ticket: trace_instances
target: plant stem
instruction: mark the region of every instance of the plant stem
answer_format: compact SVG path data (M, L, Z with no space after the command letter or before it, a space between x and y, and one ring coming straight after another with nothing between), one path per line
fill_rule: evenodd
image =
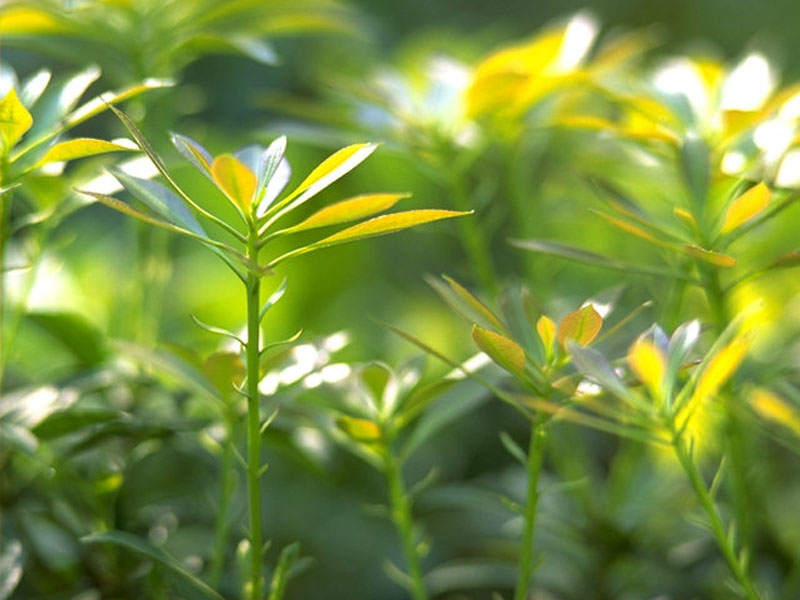
M410 589L411 595L414 600L427 600L428 596L426 591L419 560L416 543L409 499L403 481L400 464L392 449L391 441L388 441L385 455L385 468L384 472L388 486L391 518L401 540L409 572L411 588Z
M760 597L748 575L744 563L737 558L733 538L726 533L726 529L721 516L692 456L682 436L676 434L673 425L673 446L677 457L688 478L697 497L709 520L709 524L718 546L734 576L743 588L745 598L749 600L759 600Z
M229 530L228 526L231 500L235 486L234 439L234 426L233 417L226 415L228 425L221 466L220 498L216 521L214 550L210 568L209 582L212 588L218 589L220 584L228 541Z
M533 571L533 545L539 496L538 484L543 458L543 454L546 436L543 419L535 421L531 431L527 461L527 487L524 511L524 526L518 563L518 573L514 596L514 600L526 600Z
M2 391L2 382L5 369L6 354L4 344L5 340L4 317L6 301L5 296L5 253L7 242L7 234L8 228L7 224L9 212L8 207L11 197L9 191L4 194L0 194L0 394Z
M260 301L260 277L251 271L247 276L246 282L247 304L247 342L246 346L247 398L247 478L249 508L251 556L250 584L250 599L261 600L263 584L262 567L261 496L260 484L261 456L260 407L259 388L260 328L259 323ZM257 263L257 234L252 230L248 242L248 258Z

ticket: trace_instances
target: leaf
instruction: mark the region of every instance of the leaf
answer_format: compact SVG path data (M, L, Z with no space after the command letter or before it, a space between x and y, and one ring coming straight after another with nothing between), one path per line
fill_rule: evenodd
M726 212L721 232L723 234L727 233L735 229L763 211L768 205L772 196L772 192L764 182L760 182L746 191L733 201Z
M683 178L692 203L692 212L696 215L701 215L700 221L704 222L702 217L706 202L710 178L709 171L709 149L703 140L698 137L687 137L680 150L680 155Z
M250 212L252 202L257 186L257 179L255 174L232 154L223 154L215 159L211 166L211 172L215 183L234 204L246 214Z
M478 348L484 352L495 362L507 370L518 375L523 375L526 361L524 350L514 341L500 334L482 328L474 324L472 331L472 338Z
M554 321L543 314L538 320L536 324L536 328L545 350L546 356L551 357L553 350L553 346L556 336L556 325Z
M719 389L733 374L743 359L748 349L748 343L742 338L736 338L724 347L716 354L710 360L699 378L689 405L695 406L716 394Z
M21 579L23 574L24 554L22 544L15 538L5 538L2 544L2 551L0 551L0 600L5 600L9 598Z
M277 193L280 193L288 181L290 170L284 157L287 145L287 140L286 136L278 136L263 152L261 157L260 168L254 171L258 179L257 189L255 198L258 206L259 212L267 209L270 203L274 200L274 195L271 199L267 191L274 178L280 176L281 165L285 165L284 166L282 175L286 175L286 180L280 187Z
M85 103L66 116L64 130L71 128L110 108L115 114L121 112L113 106L148 91L174 86L174 81L167 79L149 78L117 91L111 91L103 93Z
M587 345L596 337L603 325L603 319L590 303L578 310L567 314L558 326L557 335L557 340L562 346L566 346L567 340L572 340L583 346Z
M113 168L109 171L125 188L129 192L151 210L168 221L204 238L207 237L204 230L185 203L175 194L160 183L132 176L119 169Z
M213 182L213 177L211 173L211 165L213 161L213 157L203 146L187 136L175 133L172 133L170 138L174 146L179 152L185 158L197 169Z
M70 140L58 143L49 149L42 159L38 161L37 166L43 165L51 162L64 161L112 152L119 151L136 151L138 148L98 139L86 138L77 138Z
M130 533L119 531L109 531L81 537L81 542L85 544L100 544L107 543L121 546L138 554L155 561L179 577L191 587L186 587L186 592L191 592L192 598L205 599L224 600L224 598L205 583L189 571L177 560L162 550L141 538Z
M595 381L606 390L622 399L630 398L630 393L624 383L616 374L611 366L601 354L593 349L581 346L568 340L567 348L578 371Z
M274 572L271 583L268 600L283 600L286 588L292 574L292 568L298 560L300 551L300 547L299 542L295 542L284 547L280 554L279 560Z
M510 240L511 245L526 250L559 257L576 262L627 273L636 273L676 279L690 279L687 275L678 271L647 265L636 265L617 260L603 255L559 243L541 240Z
M443 278L447 282L452 290L470 307L500 331L506 333L506 328L497 316L481 301L455 280L443 274Z
M61 410L53 413L34 427L32 431L39 439L46 440L73 433L100 423L105 423L121 417L121 412L102 408L95 409L83 409Z
M378 216L345 229L308 246L297 249L278 257L269 263L270 268L288 258L323 248L395 232L412 227L445 219L472 214L472 212L466 212L432 209L421 209Z
M365 194L341 201L323 208L298 224L283 230L279 233L287 234L344 223L370 216L388 209L395 205L400 200L411 196L407 193L378 193L376 194Z
M771 391L764 388L754 388L749 392L748 396L749 401L755 412L763 418L776 423L789 429L800 437L800 412L797 407L790 404Z
M259 321L263 320L263 319L272 306L274 306L284 295L287 289L288 283L288 279L284 278L281 283L268 298L263 305L259 314Z
M667 366L666 360L660 349L650 341L640 338L630 348L627 357L628 364L633 372L648 388L655 399L659 397L661 385L666 374Z
M383 434L379 426L370 420L346 416L342 416L336 420L336 426L349 437L357 442L366 443L374 443L382 440Z
M783 255L774 260L767 268L768 269L795 268L794 267L800 266L800 251L796 250Z
M19 100L15 89L11 88L6 95L0 102L0 142L3 144L0 147L0 154L6 155L17 142L31 127L33 123L33 119L31 115Z
M100 364L107 358L108 352L103 334L91 323L77 314L65 312L55 312L49 313L40 312L36 313L29 313L26 318L46 332L66 348L82 366L89 367Z
M683 248L688 254L693 257L704 261L715 266L726 268L732 268L737 264L737 260L734 257L702 248L698 246L690 244L683 245Z

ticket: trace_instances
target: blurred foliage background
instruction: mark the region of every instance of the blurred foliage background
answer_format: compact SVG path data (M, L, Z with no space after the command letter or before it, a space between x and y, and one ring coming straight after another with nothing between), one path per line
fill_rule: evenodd
M672 199L687 196L675 160L658 146L618 143L582 127L559 126L559 107L542 100L512 125L485 122L477 144L469 143L468 119L435 75L452 84L499 48L525 41L583 9L597 21L600 48L629 33L641 36L629 71L608 76L626 92L672 55L701 55L731 66L754 50L769 58L774 79L785 86L800 78L797 4L787 0L677 1L522 2L376 0L234 3L244 12L232 19L218 2L66 2L0 2L0 63L23 80L45 67L62 80L93 63L102 68L84 98L150 78L172 78L174 85L140 94L124 104L188 191L221 205L207 182L192 171L168 142L172 130L189 135L217 154L287 134L294 182L336 148L363 140L384 143L369 161L321 194L317 206L366 191L413 192L404 208L443 207L477 210L473 225L447 222L379 240L328 249L279 267L274 286L287 277L287 295L269 314L264 335L277 341L304 327L303 345L316 373L328 363L356 365L375 360L397 366L422 352L376 322L390 322L459 362L477 353L468 325L438 296L429 279L450 275L493 306L504 306L511 290L528 287L539 310L559 318L597 296L614 297L614 315L624 315L653 300L602 347L609 356L623 357L633 338L657 320L669 331L690 318L718 319L700 287L676 290L665 278L604 270L512 247L508 238L551 239L637 263L683 265L635 235L626 237L588 209L600 206L591 175L611 179L664 222L672 217ZM3 360L0 599L191 598L169 571L132 553L78 542L83 535L109 528L135 532L167 551L193 573L206 573L212 556L220 467L220 407L187 382L187 372L221 347L218 338L194 325L189 315L234 331L243 329L245 307L236 279L205 249L81 199L74 193L120 160L115 154L70 163L60 184L45 178L26 180L8 221L46 213L44 224L5 233L7 271ZM531 599L730 598L722 566L706 533L679 516L693 512L691 491L658 450L566 422L555 422L548 440L536 541L541 555ZM264 515L272 562L287 543L298 539L304 556L286 598L402 599L407 594L384 573L385 562L404 563L391 522L374 513L386 494L380 475L326 436L310 413L314 391L287 377L276 394L284 410L264 440L270 469L264 481ZM522 496L526 475L497 436L502 431L525 447L530 425L470 380L445 393L437 424L405 468L408 481L419 481L435 465L438 482L418 496L414 514L425 530L427 583L433 598L487 598L513 588L515 541L521 526L496 495ZM764 425L751 411L739 416L740 428L751 430L739 449L752 495L742 536L758 551L753 570L776 598L800 598L797 438ZM765 307L766 334L758 338L743 377L796 399L800 296L792 269L750 280L725 300L732 314L757 296ZM792 204L736 254L742 272L796 249L800 210ZM71 136L113 139L127 134L114 115L103 113L77 125ZM10 25L9 13L30 8L65 16L56 28L34 23L32 35ZM219 588L225 598L237 598L236 552L229 550ZM230 538L240 540L245 506L242 485L232 500ZM428 356L424 376L435 380L452 367ZM759 165L737 176L774 183L775 173ZM570 109L582 114L612 101L577 98ZM470 249L483 243L491 259L485 269ZM347 343L325 347L325 340L344 330ZM706 435L712 456L725 443ZM724 197L734 185L726 179L714 193ZM489 370L491 381L502 381L501 369ZM282 358L302 364L302 351Z

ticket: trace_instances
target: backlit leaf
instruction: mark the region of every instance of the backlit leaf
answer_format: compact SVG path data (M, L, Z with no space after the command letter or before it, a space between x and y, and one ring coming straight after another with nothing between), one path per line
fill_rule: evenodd
M442 276L456 294L474 310L484 317L489 322L500 331L506 331L505 327L498 317L481 301L460 284L448 276Z
M348 199L325 207L315 213L297 225L285 229L281 233L292 233L339 224L367 217L391 208L401 199L410 197L410 194L399 194L382 193L378 194L367 194Z
M705 249L695 245L687 244L682 247L691 256L716 266L724 268L729 268L734 267L737 263L736 259L728 255Z
M702 402L716 394L719 389L732 375L738 367L747 352L748 344L743 338L737 338L721 349L708 363L698 381L691 399L690 404L695 405Z
M4 98L0 102L0 144L0 154L6 154L29 129L33 123L33 119L31 115L19 100L15 89L11 88Z
M779 424L792 430L795 434L800 436L800 410L795 406L793 406L774 393L764 388L755 388L749 392L749 401L754 410L762 417L766 419Z
M627 356L628 364L633 372L649 389L654 397L658 397L660 388L665 375L667 366L665 357L659 348L650 341L639 338L630 348Z
M537 332L545 349L545 351L548 357L552 354L553 346L556 336L556 325L554 321L545 315L542 315L538 320L536 324Z
M211 173L211 165L213 161L212 155L200 144L187 136L175 133L171 134L171 140L176 149L194 166L209 179L213 181L213 177Z
M722 234L727 233L735 229L763 211L768 205L771 199L772 193L765 183L761 182L749 189L733 201L727 210L721 231Z
M565 316L558 327L557 334L558 343L565 347L568 340L572 340L578 344L584 346L588 345L597 335L602 327L603 323L603 319L590 303L576 311L572 312Z
M231 154L225 154L216 158L212 164L211 171L214 181L230 200L244 212L249 213L252 201L257 185L256 175L239 160Z
M373 422L365 419L343 416L336 420L337 427L354 440L365 443L373 443L379 441L382 437L382 433L380 427Z
M56 144L48 150L44 157L37 164L42 165L50 162L65 161L111 152L122 151L135 151L139 148L98 139L86 138L77 138Z
M499 365L515 374L523 374L525 365L525 356L523 348L512 340L502 335L474 325L472 331L472 337L478 348L484 352L495 362Z

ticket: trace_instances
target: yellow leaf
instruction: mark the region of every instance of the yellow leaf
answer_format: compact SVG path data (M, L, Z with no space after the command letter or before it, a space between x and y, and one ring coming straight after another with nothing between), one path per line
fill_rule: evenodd
M765 419L775 422L792 430L796 435L800 435L800 411L772 392L763 388L754 388L749 395L749 400L755 412Z
M232 202L246 213L250 210L251 202L257 186L257 179L254 173L233 155L225 154L216 158L212 164L211 169L213 178L219 187Z
M24 34L50 32L58 30L62 27L57 20L47 13L39 10L19 7L6 10L0 13L0 33L5 34Z
M443 276L445 280L456 293L470 306L484 317L489 322L500 331L505 331L505 327L498 317L481 301L469 292L469 291L456 281L449 277Z
M375 193L357 196L325 207L298 224L283 230L283 233L293 233L342 223L370 216L388 209L402 199L410 197L410 194Z
M56 144L48 150L45 156L36 164L41 165L52 162L61 161L67 161L79 158L85 157L117 151L135 151L139 149L135 146L128 146L103 140L88 138L78 138Z
M15 89L13 87L0 102L0 153L6 154L33 124L33 119L31 115L19 100Z
M525 355L523 349L514 341L502 335L480 327L474 324L472 331L472 337L478 348L484 352L496 363L507 370L517 374L523 374L525 365Z
M592 211L596 214L611 224L629 233L652 243L658 244L663 242L642 228L623 219L597 211Z
M556 334L556 325L554 321L543 314L537 321L536 326L537 331L542 342L548 357L552 354L552 349Z
M354 168L369 156L377 148L377 144L371 143L362 143L348 146L337 151L326 159L316 167L288 197L281 202L282 205L294 198L302 194L304 198L308 198L320 191Z
M761 212L767 207L771 199L772 193L770 189L762 182L749 189L733 201L727 210L721 232L724 234L730 232L746 222Z
M602 327L603 323L603 319L590 303L580 309L566 315L558 326L557 335L558 342L563 346L566 344L567 340L573 340L577 343L584 346L589 344L597 335Z
M336 424L344 433L354 440L363 443L373 443L379 441L382 437L382 433L380 427L373 422L366 419L345 416L337 419Z
M704 249L695 245L687 244L682 247L688 254L694 257L719 267L726 268L734 267L737 263L736 259L728 255Z
M666 370L666 361L660 349L651 342L643 339L638 339L630 348L627 356L628 364L633 372L649 389L654 398L658 398L660 389Z
M716 394L720 387L728 380L738 367L744 357L749 345L743 338L737 338L719 351L708 363L698 381L691 399L690 404L701 403Z
M674 207L673 212L674 216L692 229L696 229L696 221L693 215L687 210L679 207Z

